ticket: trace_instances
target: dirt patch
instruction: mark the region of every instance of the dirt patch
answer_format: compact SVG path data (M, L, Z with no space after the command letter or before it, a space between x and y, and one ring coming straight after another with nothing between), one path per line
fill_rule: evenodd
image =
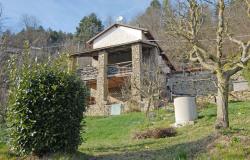
M174 128L170 127L171 128L157 128L141 132L139 132L135 133L134 137L132 138L137 139L141 139L154 138L156 139L161 138L172 137L176 135L177 133L177 132Z

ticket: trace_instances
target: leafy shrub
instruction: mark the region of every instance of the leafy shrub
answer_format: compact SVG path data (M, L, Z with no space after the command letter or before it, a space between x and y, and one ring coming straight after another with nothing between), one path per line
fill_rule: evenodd
M50 67L48 64L31 66L25 62L22 66L18 73L18 77L14 77L11 87L9 99L8 118L8 125L10 129L10 144L12 149L19 154L31 154L40 155L57 152L75 152L82 140L80 132L82 127L81 122L83 119L83 113L86 107L86 98L88 91L82 81L73 74L60 69L60 67L54 66Z
M171 127L169 128L157 128L149 130L143 132L139 132L135 134L134 138L136 139L140 139L155 138L155 139L168 137L172 137L176 135L177 133L175 129Z
M0 145L2 143L6 143L8 138L7 128L6 128L5 124L0 124Z
M12 93L12 97L9 108L9 120L11 128L11 137L12 147L17 151L21 153L28 153L32 152L36 154L42 154L44 153L61 151L66 152L71 152L76 150L78 145L81 141L79 136L81 127L80 124L83 118L83 113L85 109L85 99L87 91L81 81L77 79L74 75L68 74L65 72L59 72L46 67L40 71L35 71L28 75L23 75L19 85L16 90Z

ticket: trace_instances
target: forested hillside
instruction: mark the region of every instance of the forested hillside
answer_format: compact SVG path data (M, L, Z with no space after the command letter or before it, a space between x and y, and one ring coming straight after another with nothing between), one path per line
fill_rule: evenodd
M0 81L0 97L1 107L5 106L6 99L7 77L7 73L8 59L13 55L22 53L24 41L29 41L31 56L40 61L46 60L50 57L57 57L58 53L67 52L71 53L84 50L86 41L107 27L117 22L110 16L105 19L100 19L94 12L88 15L84 15L79 24L75 24L76 28L75 33L67 33L61 30L57 31L50 28L44 28L40 22L36 17L27 14L20 16L20 21L23 27L17 32L12 32L5 24L7 18L3 16L4 10L4 6L1 6L0 23L0 73L1 76ZM190 44L184 39L178 36L171 30L172 28L171 19L176 16L178 10L185 10L185 7L175 1L165 0L161 1L157 0L152 0L149 6L144 11L133 18L129 21L127 21L125 16L122 21L118 21L118 23L123 23L149 29L168 57L174 66L179 70L187 69L191 67L201 67L196 63L191 63L189 60L189 56L187 53L190 49ZM234 0L228 0L225 12L227 19L228 29L231 34L241 40L247 40L250 36L250 20L245 15L246 5L240 1ZM215 36L217 19L216 14L218 11L212 2L203 4L203 23L200 29L199 42L208 50L214 51L217 49L213 47L216 42ZM223 43L225 44L223 48L233 59L238 51L234 44L227 39ZM187 15L178 14L180 20ZM88 59L81 62L89 64Z
M25 11L41 9L38 15L24 14L13 18L21 24L13 28L8 25L9 17L6 13L5 6L0 4L0 159L34 159L38 158L53 159L185 159L250 159L250 109L249 97L250 65L250 0L140 0L140 6L136 5L124 11L116 9L128 3L135 4L136 0L107 0L101 3L97 0L87 1L58 1L42 0L48 5L44 8L27 1L33 8L15 5L9 14L23 7ZM52 1L61 18L66 18L70 13L70 20L80 13L71 30L64 26L65 21L61 21L45 13ZM91 107L95 110L103 112L92 116L87 112ZM92 43L85 43L90 39L101 32ZM121 100L115 97L111 94L122 94ZM197 94L200 90L208 92L211 88L211 93ZM120 39L127 39L119 43L109 43ZM38 18L40 14L44 14L43 23ZM212 84L213 88L202 83L207 81ZM59 28L53 25L53 21L60 23ZM186 119L182 123L178 124L178 118ZM103 45L95 46L100 40ZM18 4L24 3L17 0L13 0ZM178 89L174 86L180 86L177 92L172 92ZM66 7L68 12L62 13ZM112 25L118 23L125 25ZM102 32L109 27L108 31Z

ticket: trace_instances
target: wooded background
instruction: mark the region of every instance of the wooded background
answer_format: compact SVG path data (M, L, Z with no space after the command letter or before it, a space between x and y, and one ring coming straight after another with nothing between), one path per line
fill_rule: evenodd
M6 17L3 17L3 6L0 5L0 120L4 120L4 116L6 111L7 102L8 80L8 61L12 55L17 55L22 53L24 41L29 41L31 56L38 61L46 61L49 57L53 59L63 52L72 53L85 50L85 42L95 35L116 22L111 16L107 16L106 20L102 20L94 13L84 16L77 26L75 33L67 33L63 31L56 31L50 28L45 28L42 26L37 18L31 15L23 15L19 18L23 25L21 32L13 32L8 28L5 27L5 21ZM158 0L153 0L144 12L136 16L130 21L126 21L126 17L124 17L125 20L118 22L144 28L149 29L153 35L156 41L163 49L165 53L178 71L194 67L200 67L199 63L191 63L189 60L189 55L187 54L192 46L183 38L171 34L171 26L168 24L172 17L184 18L180 16L186 16L185 6L183 6L182 0L171 1L169 0L164 0L161 2ZM245 16L247 7L243 0L227 0L225 11L226 22L228 25L228 29L237 39L246 40L250 38L250 20ZM203 15L203 20L199 35L199 42L208 50L215 50L214 46L216 42L216 25L218 21L217 16L218 10L212 1L203 1L206 3L202 3ZM235 44L230 42L228 38L223 41L224 45L223 50L233 59L238 56L239 49ZM88 60L83 60L83 63L88 63Z

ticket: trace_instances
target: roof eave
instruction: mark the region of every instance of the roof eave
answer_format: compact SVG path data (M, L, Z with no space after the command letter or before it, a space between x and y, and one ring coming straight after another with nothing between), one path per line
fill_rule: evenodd
M115 24L112 25L99 33L86 42L87 44L91 44L93 41L106 32L112 28L115 27L121 26L130 28L140 30L146 32L150 32L148 30L144 28L136 27L128 25L115 23Z

